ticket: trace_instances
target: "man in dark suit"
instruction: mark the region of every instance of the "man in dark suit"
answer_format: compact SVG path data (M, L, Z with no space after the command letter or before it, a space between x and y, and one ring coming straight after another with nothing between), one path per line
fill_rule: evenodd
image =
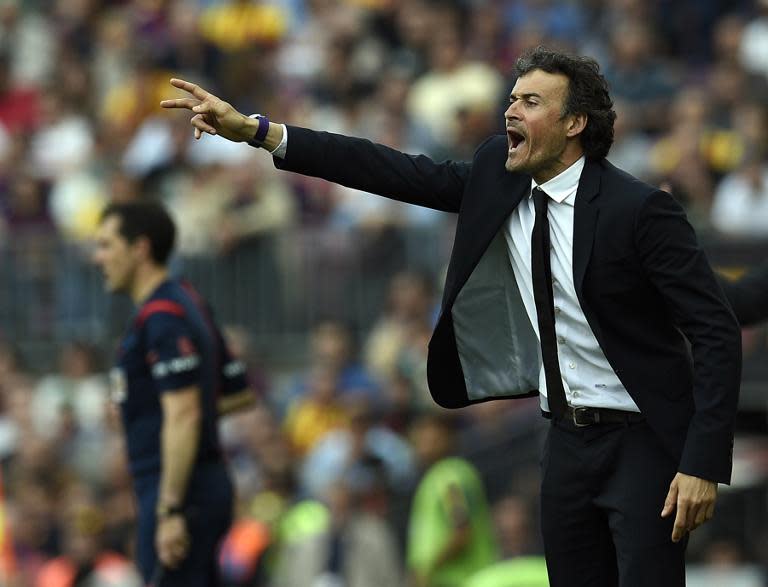
M430 343L427 372L432 396L441 406L456 408L483 401L540 394L543 414L552 420L542 463L542 523L550 583L556 587L597 586L684 585L684 555L687 533L713 516L718 482L729 483L741 360L739 326L680 206L669 194L643 183L611 165L605 158L612 142L615 115L607 88L596 61L537 48L517 60L515 83L505 115L507 135L489 137L477 150L472 163L434 162L423 156L412 156L363 140L269 123L266 117L247 118L223 101L190 82L171 80L173 85L189 92L191 97L165 101L163 107L192 109L195 135L215 134L269 149L277 167L325 179L395 199L459 214L455 240L444 290L441 313Z

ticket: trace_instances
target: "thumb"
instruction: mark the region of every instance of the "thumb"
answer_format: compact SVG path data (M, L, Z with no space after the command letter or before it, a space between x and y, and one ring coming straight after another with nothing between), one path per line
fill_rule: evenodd
M675 508L677 501L678 490L676 480L674 480L671 484L661 513L661 517L666 517L670 515Z

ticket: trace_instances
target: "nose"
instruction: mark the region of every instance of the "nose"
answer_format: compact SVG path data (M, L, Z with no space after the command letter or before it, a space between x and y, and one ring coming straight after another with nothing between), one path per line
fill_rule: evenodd
M504 118L508 121L511 120L519 120L521 119L518 108L515 102L510 103L504 114Z

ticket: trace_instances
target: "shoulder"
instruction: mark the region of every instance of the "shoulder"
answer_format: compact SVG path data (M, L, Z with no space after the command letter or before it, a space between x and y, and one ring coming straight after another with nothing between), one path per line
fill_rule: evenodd
M194 297L197 293L183 283L175 281L169 281L162 285L154 295L141 306L136 316L136 324L139 328L162 323L194 320L197 309Z
M606 159L589 163L600 168L600 194L607 197L603 199L614 206L637 211L655 202L662 202L666 205L679 206L671 194L665 192L658 187L643 181L619 168Z
M187 315L187 311L183 304L179 303L177 300L161 298L151 300L144 304L138 312L135 325L139 328L147 327L151 324L155 324L176 318L183 318Z
M134 324L137 329L154 332L177 328L183 324L194 320L195 306L189 302L188 297L179 283L169 282L161 287L139 310Z
M659 190L659 188L643 181L614 165L606 159L591 163L599 166L601 170L601 190L609 189L612 190L621 189L630 197L648 197L653 193Z

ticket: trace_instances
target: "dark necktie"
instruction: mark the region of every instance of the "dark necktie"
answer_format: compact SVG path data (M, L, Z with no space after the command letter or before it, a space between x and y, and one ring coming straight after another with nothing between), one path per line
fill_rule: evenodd
M534 299L537 313L542 355L549 407L553 417L560 418L564 415L567 405L559 364L555 326L551 264L550 228L547 215L549 196L537 186L532 192L535 208L535 220L531 240L531 255Z

